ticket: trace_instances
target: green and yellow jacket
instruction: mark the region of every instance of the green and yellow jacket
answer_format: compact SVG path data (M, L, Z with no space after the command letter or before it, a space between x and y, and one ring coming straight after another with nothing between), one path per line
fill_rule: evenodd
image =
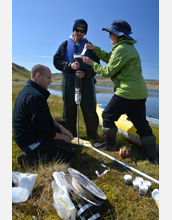
M121 97L128 99L143 99L147 98L148 94L146 85L143 77L142 74L141 62L140 57L137 51L133 45L137 42L133 40L129 40L125 38L120 38L117 43L113 46L112 51L113 52L108 53L102 50L98 47L96 47L93 51L97 57L101 59L103 61L108 64L106 67L99 64L95 62L92 65L92 67L95 72L103 77L111 77L111 79L114 83L115 85L114 90L115 94Z

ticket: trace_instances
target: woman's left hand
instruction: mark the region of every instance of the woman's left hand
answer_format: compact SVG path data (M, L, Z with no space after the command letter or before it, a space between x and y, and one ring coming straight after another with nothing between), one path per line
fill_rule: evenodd
M83 62L89 65L92 65L94 61L88 57L86 56L83 57Z
M83 71L77 71L76 74L76 76L80 78L80 79L84 77L85 77L85 72Z

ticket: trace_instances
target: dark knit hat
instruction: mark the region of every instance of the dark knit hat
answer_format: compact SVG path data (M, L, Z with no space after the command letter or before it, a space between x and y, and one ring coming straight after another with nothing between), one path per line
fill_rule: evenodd
M84 28L86 34L87 32L88 25L85 20L81 19L77 19L76 21L75 19L75 22L73 26L73 32L76 27L80 27Z

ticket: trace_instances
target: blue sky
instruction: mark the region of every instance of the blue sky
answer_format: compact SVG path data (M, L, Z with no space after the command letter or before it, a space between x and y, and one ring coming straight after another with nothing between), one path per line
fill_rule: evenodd
M30 70L34 65L39 63L46 65L51 69L52 73L59 72L53 65L53 56L62 42L69 38L70 34L72 34L72 28L75 20L82 18L88 23L88 31L86 36L89 41L98 46L105 51L110 52L112 48L111 41L107 32L102 30L103 27L109 27L112 21L118 19L124 19L131 25L133 34L131 36L139 42L135 45L140 55L142 63L143 75L145 79L159 79L159 1L157 0L108 0L105 1L95 0L80 1L76 0L48 0L12 0L12 62L22 66ZM101 65L105 65L102 61Z

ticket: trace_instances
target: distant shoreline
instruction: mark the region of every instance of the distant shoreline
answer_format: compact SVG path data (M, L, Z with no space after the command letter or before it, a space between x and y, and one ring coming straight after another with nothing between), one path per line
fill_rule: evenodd
M97 86L112 86L113 88L114 84L111 80L110 78L104 78L100 76L97 76L96 74L95 78L97 82L96 83ZM147 79L145 79L145 84L146 82L147 89L158 90L159 90L159 80ZM55 82L61 82L62 80L62 73L55 73L57 74L52 74L52 81Z

